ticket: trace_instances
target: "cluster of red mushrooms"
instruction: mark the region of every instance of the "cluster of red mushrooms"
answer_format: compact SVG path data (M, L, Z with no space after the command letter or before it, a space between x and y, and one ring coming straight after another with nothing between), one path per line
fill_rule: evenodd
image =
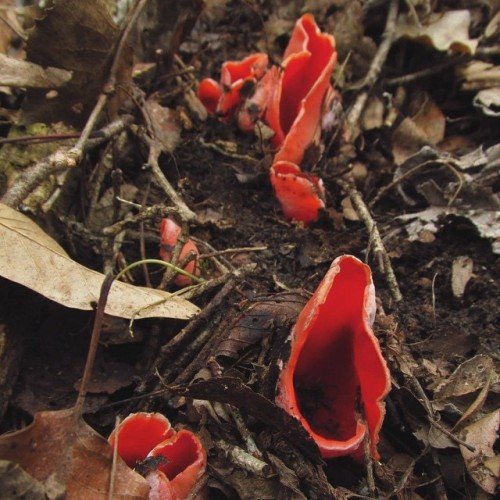
M361 460L367 448L372 458L379 460L377 446L385 412L384 399L390 389L390 376L377 339L372 330L376 309L374 288L369 267L353 256L345 255L334 260L329 270L299 315L289 337L290 353L288 360L283 364L277 386L276 404L300 421L317 445L320 453L325 459L348 455ZM158 414L138 414L127 417L109 439L111 447L116 444L118 453L130 467L151 457L163 457L165 461L159 463L146 476L151 488L149 499L185 499L204 473L206 466L206 452L196 435L187 430L175 432L166 418Z
M321 179L307 172L302 171L300 166L309 147L319 142L322 118L329 107L334 95L330 80L337 58L333 36L320 31L312 15L306 13L296 23L280 67L272 66L268 69L268 55L263 53L253 54L240 61L227 61L222 65L220 83L210 78L201 80L197 94L209 113L214 114L224 121L235 120L242 131L252 131L257 121L262 121L275 132L271 143L277 150L270 171L270 180L286 217L307 223L317 219L319 210L325 206L325 192ZM250 97L244 97L252 87L254 91Z
M334 260L329 270L300 314L290 334L290 355L281 368L275 403L300 421L317 445L322 457L327 458L349 455L360 460L367 449L372 458L379 459L377 445L385 411L384 399L390 390L390 375L378 341L372 329L376 311L375 294L370 268L355 257L344 255ZM305 152L319 137L325 107L334 93L329 81L336 61L335 43L333 37L320 31L311 15L306 14L296 23L281 66L268 68L268 56L261 53L251 55L241 61L228 61L222 65L220 83L207 78L200 83L199 96L209 112L226 121L236 121L241 130L251 131L258 120L262 120L274 131L273 144L277 150L270 172L271 181L285 216L307 223L317 219L319 210L324 207L324 190L321 180L299 168ZM164 494L155 498L185 498L205 470L206 454L197 437L188 431L174 432L164 417L138 414L125 420L120 427L110 438L110 444L119 435L118 453L130 465L151 456L165 455L167 464L148 474L149 485ZM169 219L163 219L161 229L161 257L169 262L181 231L180 227ZM190 252L200 254L194 243L189 239L180 250L180 262ZM181 287L190 283L189 278L179 275L175 283ZM186 264L185 271L197 273L196 260ZM154 438L147 438L145 429L152 425ZM249 87L254 89L253 95L246 97ZM127 444L129 434L134 445Z

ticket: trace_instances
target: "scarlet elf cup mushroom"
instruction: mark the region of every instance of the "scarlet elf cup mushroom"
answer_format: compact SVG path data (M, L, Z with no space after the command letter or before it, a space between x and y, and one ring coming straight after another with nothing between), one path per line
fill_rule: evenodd
M279 378L276 403L300 421L316 443L323 457L331 458L343 455L362 456L364 439L369 439L371 457L378 459L377 443L385 412L384 399L390 389L390 376L377 339L371 329L375 316L375 294L370 268L353 256L345 255L334 260L329 270L300 314L290 336L291 351L288 359L284 364Z
M158 413L146 413L140 412L127 416L109 437L108 441L111 446L117 445L118 455L126 462L129 467L134 467L139 463L153 457L163 459L156 463L156 467L145 475L150 487L149 500L181 500L188 497L204 473L206 468L207 459L206 452L201 442L193 432L184 429L178 432L172 428L167 418Z
M181 227L171 219L163 217L160 228L160 257L167 262L171 261L174 250L182 231ZM193 240L188 239L180 251L178 260L181 264L187 258L189 254L193 254L194 259L187 263L183 270L197 276L200 274L197 265L197 258L199 251ZM179 274L174 281L175 284L182 287L192 284L192 279L186 275Z

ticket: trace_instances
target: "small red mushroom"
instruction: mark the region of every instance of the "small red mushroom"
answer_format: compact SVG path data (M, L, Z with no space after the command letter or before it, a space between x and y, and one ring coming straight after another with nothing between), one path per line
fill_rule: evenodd
M262 78L266 71L268 63L268 58L267 54L261 53L256 53L247 57L240 61L227 61L222 65L221 72L220 85L212 79L205 79L201 81L198 90L198 96L207 109L208 113L216 113L222 121L228 121L232 120L241 104L253 91L258 80Z
M205 449L195 434L187 430L181 430L169 439L159 444L149 453L148 457L164 457L164 461L159 464L152 477L146 476L152 487L150 497L157 490L163 493L157 496L163 500L175 500L187 498L189 494L205 472L207 460Z
M108 439L110 446L114 447L117 440L117 448L118 454L131 468L151 457L163 457L164 459L157 464L157 468L147 474L146 478L151 486L148 500L182 500L188 497L196 484L205 472L207 461L207 454L201 442L193 432L185 429L177 432L172 428L168 419L159 413L140 413L128 415L111 434Z
M307 223L317 219L319 209L325 207L324 199L325 193L322 181L315 176L306 172L302 172L296 164L285 161L280 161L273 164L270 171L270 179L276 195L282 207L283 212L286 217L301 221Z
M362 456L364 438L369 438L371 457L379 459L377 448L379 433L385 413L384 399L390 389L390 376L377 339L371 328L375 315L375 294L370 268L353 256L346 255L335 259L317 289L300 314L290 336L291 350L289 358L284 364L278 383L277 404L290 414L299 420L317 444L323 457L328 458L344 455Z
M135 467L138 462L143 461L151 450L159 443L176 434L168 419L159 413L146 413L140 412L127 416L111 434L108 439L109 444L113 447L115 446L115 441L118 440L118 455L126 462L129 467Z
M300 165L304 152L312 142L320 127L323 101L331 88L330 77L337 60L337 55L333 36L320 31L311 14L305 14L297 22L284 55L279 85L268 105L265 117L266 122L276 132L273 141L275 146L287 149L286 142L295 143L288 146L294 152L288 156L284 152L275 160L284 160L291 161Z
M182 231L181 227L171 219L163 217L160 228L160 256L164 261L169 262L171 261L173 252L179 237ZM182 263L190 253L194 253L197 257L200 254L198 249L192 240L188 239L181 250L179 257L179 262ZM179 274L174 281L175 284L181 287L192 284L192 280L190 277ZM184 268L184 270L195 275L200 275L197 265L197 259L195 259L190 261Z

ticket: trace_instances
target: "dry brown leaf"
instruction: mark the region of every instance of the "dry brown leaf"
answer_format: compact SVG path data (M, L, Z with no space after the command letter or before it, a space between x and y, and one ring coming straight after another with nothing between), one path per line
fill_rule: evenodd
M77 421L75 429L72 409L58 411L37 413L31 425L19 431L0 436L0 458L16 463L36 480L43 483L54 485L54 479L62 487L66 489L66 497L75 500L92 498L93 500L108 499L113 451L106 440L98 434L82 420ZM122 460L118 458L114 480L114 493L113 498L130 500L147 498L149 490L147 481L127 466Z
M473 102L474 106L482 110L485 115L495 117L500 117L500 84L499 86L482 90L474 97Z
M181 136L181 128L177 120L176 113L174 110L160 105L156 100L151 98L146 101L145 110L151 123L155 138L161 144L161 149L165 152L173 152L178 144Z
M469 38L469 26L471 22L471 15L469 10L456 10L439 13L434 13L427 17L425 21L419 22L414 16L406 14L401 15L398 21L397 32L397 36L409 38L431 46L440 51L453 51L474 54L479 40L473 40Z
M381 98L377 96L372 96L368 101L362 116L361 123L362 129L365 131L381 128L384 124L384 119L385 107L383 102Z
M488 355L479 354L461 364L452 374L448 379L436 392L435 399L444 400L469 394L483 388L490 378L493 382L498 377L495 374L495 366L493 360Z
M416 92L411 97L409 105L409 112L413 121L418 128L424 135L429 143L434 145L438 144L443 140L445 133L446 120L444 114L436 104L428 93L424 92Z
M451 207L432 206L419 212L401 215L395 219L405 222L405 229L409 236L409 241L414 241L419 239L419 235L422 230L427 230L435 234L443 224L448 216L456 216L468 219L477 229L481 237L491 240L492 251L496 254L500 254L500 230L498 210L490 210L458 209Z
M31 123L39 121L44 123L62 121L76 125L83 123L94 105L106 79L111 55L118 35L118 29L112 19L105 0L91 0L83 2L79 0L55 0L52 5L43 11L43 18L37 20L30 34L26 48L27 60L45 67L50 66L74 72L70 83L59 91L56 97L46 98L46 93L33 89L28 91L26 101L23 105L23 121ZM123 84L123 79L119 73L117 84Z
M85 267L70 259L62 247L26 216L0 203L0 269L0 276L32 289L50 299L68 307L84 310L91 310L98 299L104 275ZM126 318L163 317L181 319L188 319L199 311L197 307L186 300L163 291L139 287L116 281L112 285L106 308L106 314Z
M484 462L484 466L488 468L494 475L496 478L500 478L500 454L485 460Z
M474 447L476 451L470 451L464 446L460 445L460 450L465 462L466 467L471 477L478 486L488 493L494 494L496 489L499 478L494 473L495 468L491 466L495 461L490 462L490 466L486 466L485 462L496 457L493 448L497 439L497 435L500 425L500 409L487 415L480 420L464 428L461 434L462 439L468 444Z
M19 87L36 88L46 88L48 89L61 87L71 79L71 72L61 69L49 67L44 68L36 64L18 60L4 55L0 54L0 85Z
M237 359L241 356L241 351L259 342L273 331L277 327L285 325L292 325L303 308L307 299L305 295L298 292L286 292L270 297L265 297L248 305L243 312L233 319L229 326L225 325L223 327L227 332L227 336L219 345L216 352L216 356L224 356Z
M457 429L461 427L482 409L488 397L490 391L492 376L490 376L484 386L481 390L478 395L472 403L463 413L460 419L456 423L453 428L453 430Z
M457 76L462 82L461 88L464 90L477 90L498 87L500 84L500 66L483 61L473 60L466 64L457 67L456 72Z

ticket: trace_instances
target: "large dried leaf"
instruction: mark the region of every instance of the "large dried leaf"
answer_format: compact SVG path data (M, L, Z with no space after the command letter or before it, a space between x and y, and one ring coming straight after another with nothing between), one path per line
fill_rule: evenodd
M93 304L98 300L104 275L83 266L72 260L58 243L46 234L43 230L27 217L0 203L0 276L23 285L65 306L85 310L91 310ZM114 282L108 298L106 313L115 316L126 318L166 317L180 319L188 319L198 312L198 308L189 302L162 291L134 286L121 282Z
M66 490L66 497L73 499L107 499L110 482L113 451L106 440L92 429L82 420L74 421L72 409L58 411L37 413L31 425L19 431L0 436L0 458L17 464L37 481L43 483L46 489L50 487ZM118 458L114 478L114 490L113 498L133 500L146 499L150 488L147 481L127 466L122 460Z
M114 23L104 0L91 0L83 2L79 0L54 0L53 6L44 10L43 18L37 20L28 40L26 51L28 61L38 64L44 67L50 66L72 71L73 76L69 84L59 91L58 96L47 99L45 93L35 90L29 90L23 111L25 121L33 122L37 121L50 122L62 121L78 125L83 123L94 105L108 75L109 63L118 33L118 29ZM117 75L119 84L121 75Z

